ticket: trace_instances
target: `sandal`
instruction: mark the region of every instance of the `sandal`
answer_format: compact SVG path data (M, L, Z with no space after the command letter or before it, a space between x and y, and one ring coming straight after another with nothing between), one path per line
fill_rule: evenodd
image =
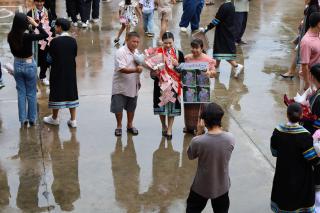
M115 129L115 136L120 137L118 136L122 136L122 129L117 129L119 128Z
M127 128L127 132L132 134L133 135L138 135L139 134L138 130L134 127L130 128Z
M167 133L167 129L162 128L162 136L166 137Z
M166 136L167 140L172 140L172 133L171 135L167 134Z

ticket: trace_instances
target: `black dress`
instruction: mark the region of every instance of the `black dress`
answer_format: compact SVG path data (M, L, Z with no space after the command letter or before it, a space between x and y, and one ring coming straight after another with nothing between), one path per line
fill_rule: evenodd
M313 139L308 131L303 127L297 124L292 125L280 125L275 129L271 138L271 146L272 156L277 157L276 168L273 183L271 199L271 209L275 212L285 212L289 211L300 212L314 212L315 196L315 184L313 166L315 167L319 163L319 159L313 146Z
M76 67L77 44L75 39L67 35L61 35L61 36L54 38L51 42L49 53L52 59L52 64L50 76L50 87L49 104L49 108L59 109L62 108L74 108L79 105L77 88Z
M171 102L166 105L161 107L159 106L161 93L161 90L159 86L159 80L156 76L154 79L153 77L154 82L153 99L153 104L154 114L157 115L177 116L180 116L181 114L181 104L178 100L178 98L174 104L172 103ZM178 54L177 55L179 64L184 62L184 55L181 51L177 50Z
M230 2L226 2L220 6L213 22L216 27L214 41L213 54L213 58L217 60L223 60L221 59L230 60L235 60L236 58L235 34L234 22L235 10L235 6Z

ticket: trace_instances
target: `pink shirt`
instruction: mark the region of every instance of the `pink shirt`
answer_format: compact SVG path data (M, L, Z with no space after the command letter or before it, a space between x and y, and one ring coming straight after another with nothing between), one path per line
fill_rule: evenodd
M318 63L320 63L320 38L318 33L312 33L309 29L301 41L300 46L300 53L301 57L300 62L302 64L308 64L309 68L315 64Z
M192 56L192 54L185 56L185 62L191 62L189 63L196 62L208 62L209 64L209 70L215 70L216 61L209 56L205 54L203 54L203 57L195 59Z
M127 45L120 47L120 49L116 52L115 59L115 69L113 77L112 88L112 95L119 94L121 94L128 97L134 97L138 95L138 93L140 82L140 75L139 73L135 73L125 74L118 71L124 68L136 68L136 64L134 60L134 54L128 49Z

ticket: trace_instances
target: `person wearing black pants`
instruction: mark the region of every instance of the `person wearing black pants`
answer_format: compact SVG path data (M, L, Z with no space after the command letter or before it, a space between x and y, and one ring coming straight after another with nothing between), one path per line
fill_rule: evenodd
M249 7L249 1L251 0L234 0L235 12L234 20L235 32L235 39L236 43L240 45L242 44L246 44L246 42L242 40L242 37L245 31L248 17Z
M187 206L186 213L198 213L202 212L206 205L208 200L208 198L203 197L195 192L191 190L189 196L187 200ZM216 198L212 199L211 198L211 203L213 210L214 213L227 213L230 205L230 201L229 199L228 192Z
M90 18L91 9L92 7L92 21L95 23L99 21L99 16L100 0L80 0L80 13L82 25L83 28L88 27L88 23Z
M80 6L80 1L78 0L66 0L66 8L68 16L69 17L71 17L71 20L73 24L73 26L77 27L78 25L78 20L77 15L79 14Z
M51 15L53 20L56 20L57 19L56 10L56 0L46 0L44 6L46 8L50 11Z
M186 213L201 213L207 203L208 199L211 199L211 203L214 213L228 213L230 203L228 194L231 184L229 174L229 163L235 144L235 137L229 132L222 131L221 121L224 114L222 107L215 103L211 102L203 107L197 129L197 135L199 136L193 138L188 148L187 153L190 160L198 159L198 165L197 172L193 181L187 201ZM205 133L205 127L208 129L207 133Z
M27 14L28 16L33 18L39 22L44 22L41 24L45 25L45 28L50 27L51 27L51 31L54 35L54 30L51 25L52 25L54 19L52 14L51 14L50 10L44 7L44 4L49 2L42 0L34 0L35 7L30 10ZM37 64L39 68L40 66L40 71L39 78L42 83L48 87L49 83L48 79L46 79L46 72L49 66L47 62L48 46L49 40L44 40L46 43L45 47L41 48L42 44L38 42L34 44L37 49L34 53L36 55L35 58L37 58ZM49 1L50 4L54 2L51 1L51 2ZM48 18L48 22L46 21Z

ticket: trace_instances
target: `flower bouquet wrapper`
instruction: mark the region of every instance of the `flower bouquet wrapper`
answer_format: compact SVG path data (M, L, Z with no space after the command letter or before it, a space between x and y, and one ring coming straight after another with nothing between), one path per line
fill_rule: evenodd
M145 55L137 52L138 53L134 53L133 58L134 56L134 60L136 64L141 65L143 66L145 63Z
M145 64L149 69L154 70L162 70L164 68L165 64L163 58L163 56L160 52L159 54L157 48L150 48L145 50Z
M319 157L320 157L320 129L319 129L316 131L315 132L312 137L313 137L314 143L314 147Z

